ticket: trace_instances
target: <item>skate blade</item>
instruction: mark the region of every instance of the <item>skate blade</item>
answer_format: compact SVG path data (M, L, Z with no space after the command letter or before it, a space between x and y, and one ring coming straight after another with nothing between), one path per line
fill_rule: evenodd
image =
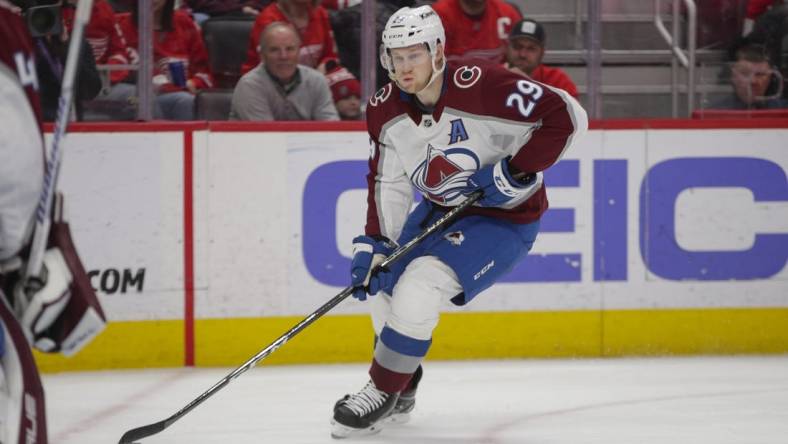
M366 436L372 435L381 432L383 425L381 421L367 428L361 429L349 427L339 423L332 419L331 422L332 427L331 436L334 439L343 439Z
M402 413L396 413L392 414L385 419L385 423L391 425L401 425L409 422L411 417L409 412Z

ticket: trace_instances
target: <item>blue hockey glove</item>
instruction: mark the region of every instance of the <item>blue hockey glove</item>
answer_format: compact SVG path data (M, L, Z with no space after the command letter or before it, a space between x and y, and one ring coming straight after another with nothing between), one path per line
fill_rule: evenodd
M378 265L389 255L394 251L396 245L387 239L377 240L371 237L365 236L357 236L353 241L353 256L351 266L351 282L354 287L353 297L361 301L366 300L367 293L374 295L381 289L385 287L390 283L391 275L389 270L382 268L373 274L372 271Z
M483 190L483 195L477 203L485 207L496 207L509 209L521 204L536 192L542 186L543 178L542 173L529 174L521 179L514 179L509 172L508 157L494 164L486 166L477 171L469 177L465 194L469 194L477 190Z

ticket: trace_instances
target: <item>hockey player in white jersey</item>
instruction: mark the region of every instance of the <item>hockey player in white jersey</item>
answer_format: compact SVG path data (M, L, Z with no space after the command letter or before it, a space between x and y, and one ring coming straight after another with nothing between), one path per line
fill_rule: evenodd
M430 347L442 303L466 304L508 272L533 247L541 216L548 207L542 172L556 162L587 129L587 114L569 94L517 75L501 67L472 59L448 64L444 55L445 33L439 17L429 6L401 9L390 17L383 32L380 59L393 80L371 98L367 108L368 130L373 144L369 162L366 234L354 238L351 276L355 297L364 301L371 294L371 314L377 341L367 383L359 392L345 396L335 403L331 434L335 439L376 432L385 424L405 421L415 402L415 394L422 372L421 363ZM391 268L372 275L371 271L397 245L408 241L475 190L483 190L483 197L451 226L427 238ZM411 213L413 186L425 197Z
M48 442L43 388L30 345L46 352L56 352L77 349L91 340L103 326L103 314L72 243L67 225L60 220L60 213L54 216L41 275L26 278L24 272L30 249L34 216L44 181L44 150L32 43L18 7L4 0L0 0L0 120L0 238L0 444L44 444Z

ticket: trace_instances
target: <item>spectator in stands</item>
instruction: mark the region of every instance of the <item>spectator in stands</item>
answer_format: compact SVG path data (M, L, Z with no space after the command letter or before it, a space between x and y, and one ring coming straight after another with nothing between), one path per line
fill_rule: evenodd
M281 121L306 120L339 120L325 76L316 70L298 63L301 42L295 29L290 23L274 22L265 27L260 36L259 57L263 62L241 77L233 93L230 115L230 120Z
M154 118L173 120L194 120L194 99L198 90L212 87L213 83L208 64L208 58L199 28L186 12L174 9L174 0L153 0L154 30L154 70L153 83L157 95L154 110ZM138 48L137 19L138 14L136 6L131 13L125 13L118 16L121 29L131 47Z
M121 30L112 7L106 0L94 0L89 23L85 27L84 34L91 48L96 64L101 72L101 65L108 67L115 65L125 65L137 63L138 55L134 49L128 47L126 39ZM84 114L86 120L129 120L135 118L136 86L120 81L128 75L125 71L108 69L108 74L103 78L101 93L93 100L84 104ZM69 32L73 29L77 0L67 0L63 5L62 11L64 24Z
M338 53L342 66L346 67L356 78L360 77L362 13L361 15L362 4L359 4L340 8L334 11L330 11L330 20L338 49ZM402 7L415 5L413 0L375 0L376 39L375 48L380 46L382 32L390 16ZM379 63L375 63L376 67L376 89L382 87L390 81L387 70ZM340 3L347 1L353 2L355 0L339 0ZM324 1L324 6L328 3Z
M734 90L733 94L710 104L707 108L716 109L746 110L751 109L775 109L788 107L788 103L781 97L782 89L782 77L771 66L764 47L759 45L749 45L739 48L736 54L736 60L731 67L731 80Z
M343 67L336 67L326 75L333 98L334 104L341 120L361 120L362 115L361 106L361 90L360 83L355 76Z
M136 52L128 47L126 39L119 26L111 5L105 0L94 0L89 23L85 26L84 35L92 49L96 64L101 65L124 64L136 63ZM62 14L64 23L68 31L72 31L78 0L66 0L63 4ZM115 81L119 79L119 74L113 72L110 77Z
M361 0L322 0L321 5L325 8L330 11L338 11L342 9L349 8L361 4Z
M509 69L527 76L536 81L565 90L576 99L578 95L576 86L567 74L559 68L551 67L542 64L545 51L546 35L543 26L534 20L526 19L516 23L509 35L507 49L507 58Z
M270 0L185 0L182 4L183 8L188 10L193 16L195 21L199 24L212 17L226 16L230 15L241 16L248 16L252 17L257 16L262 9L272 2Z
M774 6L784 4L783 0L748 0L747 2L746 13L742 28L742 36L747 36L754 28L755 21L769 9Z
M774 6L759 17L755 23L752 32L743 39L745 44L760 44L765 47L770 61L774 64L784 77L788 76L788 3ZM788 99L788 94L784 95Z
M33 40L40 101L43 121L51 122L56 120L58 111L61 88L69 45L70 35L66 26L52 27L45 35L36 36ZM77 68L73 94L77 120L83 120L83 102L90 100L96 96L101 89L101 81L95 63L94 57L88 42L83 38L80 56Z
M329 20L328 12L318 4L320 0L279 0L268 6L258 15L250 35L247 51L247 59L240 72L245 73L257 66L260 60L258 53L259 38L263 30L273 22L283 22L292 24L297 31L302 45L299 51L298 58L300 64L326 72L324 66L327 60L337 60L336 46Z
M438 0L432 7L439 14L445 29L446 41L445 52L449 60L460 58L479 58L498 63L504 63L506 41L513 24L523 18L517 9L503 0Z

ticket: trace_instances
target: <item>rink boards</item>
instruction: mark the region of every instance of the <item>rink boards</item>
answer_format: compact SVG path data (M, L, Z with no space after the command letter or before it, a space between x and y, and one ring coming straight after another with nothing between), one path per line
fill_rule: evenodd
M757 120L592 122L592 131L544 176L551 205L532 253L501 282L461 309L447 307L435 335L429 359L788 352L788 120ZM239 365L345 287L352 238L363 231L366 206L365 176L369 145L363 126L355 123L197 124L76 125L67 139L59 187L65 192L75 241L111 322L104 334L73 359L38 354L39 364L46 370L202 365ZM268 358L265 363L366 361L370 357L371 327L364 303L349 299Z

